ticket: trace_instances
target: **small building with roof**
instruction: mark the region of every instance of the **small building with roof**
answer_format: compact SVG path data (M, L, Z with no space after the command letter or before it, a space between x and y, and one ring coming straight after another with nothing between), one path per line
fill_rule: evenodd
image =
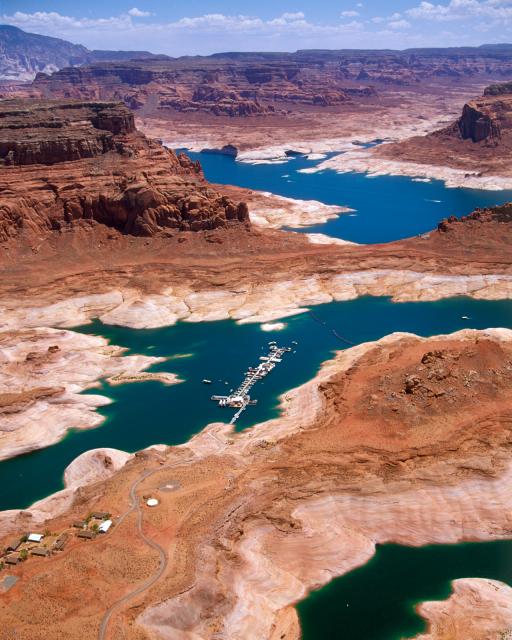
M39 543L43 538L44 537L43 534L35 533L31 533L30 535L29 533L27 540L28 542L32 542Z
M15 539L14 539L7 545L5 549L9 552L10 551L12 552L17 550L22 543L23 543L24 539L23 537Z
M85 529L84 530L80 530L77 535L77 537L84 539L91 539L95 538L95 532L91 530Z
M64 548L68 538L67 534L63 534L55 541L52 547L52 550L57 551L62 551Z
M94 519L101 520L105 520L109 518L110 514L107 512L93 512L90 516Z

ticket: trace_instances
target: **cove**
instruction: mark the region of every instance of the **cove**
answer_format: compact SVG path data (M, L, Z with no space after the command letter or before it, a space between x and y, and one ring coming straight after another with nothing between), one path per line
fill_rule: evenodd
M343 215L326 223L295 230L310 233L322 233L349 241L365 244L387 242L421 234L436 228L440 220L451 215L466 215L478 207L488 207L512 201L512 191L491 191L457 188L447 188L442 181L418 182L411 178L399 176L385 176L369 177L360 173L337 174L333 169L310 174L297 173L298 170L315 167L322 161L310 160L305 157L293 157L283 164L251 164L237 161L232 157L210 153L194 153L184 150L192 159L200 161L207 179L215 183L232 185L269 192L294 199L317 200L329 205L346 206L356 210L352 213Z
M450 582L455 579L468 577L493 579L512 584L512 545L510 540L452 545L436 545L418 548L395 545L385 545L377 549L375 556L363 566L333 581L321 589L312 593L297 606L304 640L398 640L412 637L427 630L426 622L415 611L416 605L426 600L443 600L449 597L451 590Z
M111 386L105 384L90 393L102 393L114 401L100 411L107 419L100 427L84 431L71 431L66 438L56 445L0 463L0 509L21 508L62 488L62 478L65 467L76 457L85 451L99 447L111 447L133 452L153 444L182 444L210 422L229 421L233 413L228 409L221 409L209 399L213 393L222 394L239 383L246 368L255 364L270 339L285 345L297 340L296 353L287 354L279 367L255 386L252 394L259 402L246 410L236 428L243 429L276 416L279 395L313 377L323 361L330 358L334 350L346 348L347 344L337 339L332 330L354 343L376 340L394 331L406 331L425 336L451 332L464 328L512 327L512 301L484 301L460 297L432 303L393 303L387 298L364 297L352 301L331 303L315 307L313 315L305 313L286 319L287 327L281 332L264 332L255 324L238 325L232 321L193 323L183 322L171 327L155 330L137 330L94 323L81 328L82 332L104 335L114 344L128 347L128 352L162 356L170 359L153 367L154 371L165 370L177 373L185 382L171 387L154 381ZM202 378L212 379L213 385L202 385Z

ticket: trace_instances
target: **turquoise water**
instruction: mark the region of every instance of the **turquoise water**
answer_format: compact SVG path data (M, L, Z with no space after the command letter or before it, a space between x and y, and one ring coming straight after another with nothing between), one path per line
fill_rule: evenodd
M263 332L258 325L237 325L230 321L195 324L183 323L159 330L136 330L107 326L97 322L80 329L84 332L106 336L112 343L128 347L130 352L171 358L151 369L176 372L185 382L169 387L157 382L135 383L112 387L106 384L87 393L101 393L111 398L113 403L100 410L107 420L98 428L87 431L71 431L63 441L49 448L0 463L0 509L23 507L62 488L63 469L79 454L95 447L113 447L133 452L154 443L178 444L186 441L210 422L230 420L233 411L217 407L209 398L214 393L222 394L239 383L246 368L256 363L270 339L286 345L297 339L296 353L286 355L281 365L255 387L252 394L259 402L244 413L236 428L244 429L276 415L278 395L310 379L333 351L348 346L334 335L333 330L353 343L375 340L394 331L408 331L426 336L467 328L512 327L512 301L478 301L462 297L433 303L392 303L386 298L361 298L355 301L326 304L286 320L287 328L280 332ZM412 548L384 545L369 563L314 593L298 606L305 640L396 640L421 632L425 625L413 610L418 601L448 597L451 579L480 576L512 583L512 545L506 542ZM195 159L201 159L208 180L274 192L291 198L310 199L357 208L356 215L345 215L324 225L304 229L363 243L388 241L429 231L445 215L462 215L476 208L512 200L512 192L490 192L445 188L441 182L424 183L397 177L368 178L359 174L343 174L327 171L315 174L299 174L296 170L313 166L318 162L297 157L282 165L248 165L220 155L190 154ZM213 380L211 387L200 383L204 377Z
M500 580L512 585L512 544L508 541L482 543L467 543L455 545L440 545L417 548L389 545L378 548L376 554L367 564L334 581L299 604L298 609L304 640L396 640L413 637L417 634L426 631L426 623L415 613L415 606L421 601L446 599L451 593L450 581L458 578L475 577Z
M356 210L353 214L345 214L324 224L300 229L306 232L318 232L360 243L375 243L386 242L420 234L435 228L441 219L450 215L464 215L479 207L486 207L512 201L512 191L486 191L470 189L447 189L442 181L418 182L406 177L384 176L368 178L363 174L354 173L340 174L330 170L312 174L300 174L297 170L316 166L320 162L301 157L293 158L284 164L271 164L253 165L236 161L232 158L218 154L188 153L192 158L201 162L207 179L220 184L230 184L270 192L297 199L315 199L327 204L344 205Z
M95 323L82 328L84 332L104 335L114 344L128 347L130 352L169 357L184 354L192 355L156 365L152 369L176 372L186 382L169 387L157 382L134 383L92 390L91 393L103 393L113 400L112 404L101 409L107 421L96 429L72 432L61 442L51 447L0 463L0 509L23 507L61 488L63 470L80 453L96 447L111 447L134 451L156 443L176 444L185 442L209 422L230 420L232 413L229 409L221 409L208 398L214 393L221 394L238 384L247 367L256 363L268 341L274 339L282 343L299 342L295 354L289 353L272 373L256 385L252 394L259 402L246 410L237 426L242 429L276 415L277 397L285 391L310 379L333 351L348 346L333 335L332 328L354 343L374 340L394 331L401 330L426 335L451 332L465 327L482 328L499 325L512 328L512 301L481 301L459 298L432 303L392 303L388 298L368 298L317 306L314 312L320 323L306 313L287 319L287 328L281 332L269 333L261 331L259 325L238 325L231 321L204 323L181 323L173 327L154 330L134 330ZM201 384L203 377L215 382L211 385Z

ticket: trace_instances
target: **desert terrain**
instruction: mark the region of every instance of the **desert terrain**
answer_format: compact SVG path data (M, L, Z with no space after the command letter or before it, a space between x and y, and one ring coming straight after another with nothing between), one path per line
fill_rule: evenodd
M111 452L84 454L80 474L89 469L88 484L78 487L77 483L29 510L2 513L0 529L5 542L29 529L45 527L54 537L68 531L67 547L49 558L32 558L10 570L21 578L3 597L2 628L16 630L20 638L80 637L84 626L99 637L125 638L260 637L299 638L299 629L292 605L313 589L365 562L374 553L376 544L392 541L407 544L501 539L510 535L509 475L511 332L506 330L468 331L424 340L409 334L396 334L340 352L311 382L282 396L283 416L237 436L224 425L212 425L182 447L159 447L113 461ZM110 513L115 527L107 534L83 542L70 531L70 523L96 511ZM481 629L506 630L509 619L480 616ZM470 586L484 600L487 584ZM457 606L464 612L463 597L457 587ZM146 507L148 497L157 497L157 507ZM436 612L424 604L422 612L432 618ZM66 478L77 477L77 470L69 469ZM97 482L91 464L101 475Z
M171 147L217 150L247 162L271 161L295 153L347 152L318 165L322 168L408 173L441 176L451 185L476 184L491 188L509 185L510 125L506 80L512 71L508 57L492 54L318 52L230 59L103 61L83 51L85 65L37 74L33 83L5 85L0 111L0 459L6 459L57 443L72 428L100 428L106 396L80 393L101 383L121 384L153 379L165 384L180 384L172 369L156 374L144 371L160 359L125 352L105 339L71 330L96 318L106 324L145 329L224 319L263 323L284 318L321 303L387 295L395 302L437 300L458 295L490 300L512 298L512 204L446 218L424 235L384 244L361 245L323 236L289 232L286 226L305 227L349 213L349 209L207 182L199 165ZM510 426L512 335L507 329L490 329L429 338L400 333L338 352L310 382L281 396L281 416L239 434L225 424L209 424L188 443L173 447L158 445L133 454L110 448L86 452L68 466L64 490L23 510L0 512L0 549L19 544L1 560L19 580L1 595L0 628L22 639L83 638L84 629L101 640L299 639L300 627L295 605L312 591L369 560L380 543L418 545L510 538ZM481 639L507 634L511 624L509 588L501 583L472 579L457 581L449 600L419 606L430 627L420 640L467 639L469 621L477 619ZM45 531L42 543L19 542L31 530ZM367 150L363 145L378 139L387 142ZM48 556L31 555L35 548L48 549ZM100 526L112 519L112 527L103 535Z

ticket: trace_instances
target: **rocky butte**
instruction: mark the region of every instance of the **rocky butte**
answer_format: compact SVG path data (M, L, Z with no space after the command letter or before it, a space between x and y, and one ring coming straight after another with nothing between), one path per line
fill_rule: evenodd
M170 235L177 230L208 230L231 225L248 225L248 212L246 204L233 202L210 187L203 178L200 167L183 155L178 156L157 142L149 140L135 129L133 115L124 105L106 102L82 102L70 101L3 101L0 106L0 240L5 241L11 239L36 240L42 243L47 235L55 231L64 232L81 225L101 225L105 228L136 236Z
M512 155L512 83L499 83L487 87L481 97L469 101L464 105L460 117L450 125L425 136L411 138L395 144L385 145L375 151L374 158L384 158L396 160L400 162L409 162L439 166L447 166L484 177L488 175L511 177L510 162Z

